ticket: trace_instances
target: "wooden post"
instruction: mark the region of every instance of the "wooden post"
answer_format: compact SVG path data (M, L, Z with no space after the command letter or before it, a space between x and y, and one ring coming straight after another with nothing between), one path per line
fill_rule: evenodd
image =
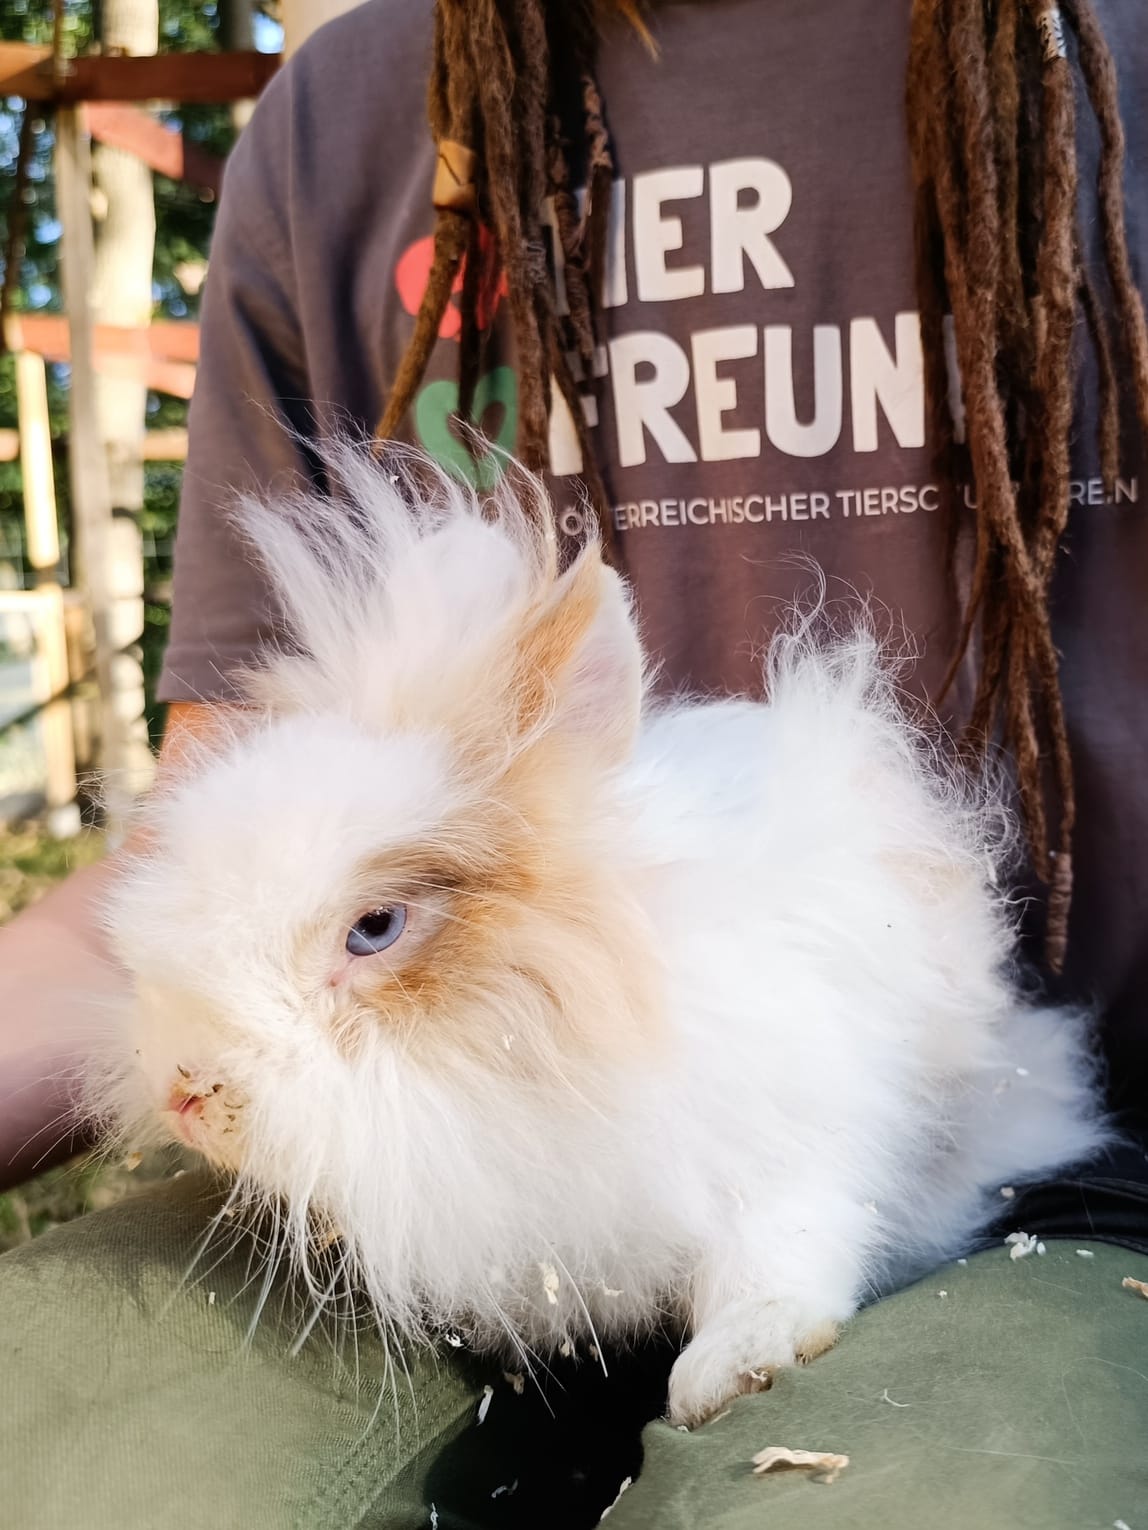
M120 767L127 790L135 794L149 786L155 764L148 737L142 646L145 625L144 564L140 522L145 496L144 438L146 430L147 384L142 376L117 376L97 366L93 380L97 426L106 458L111 510L107 569L113 660L114 707L119 728ZM89 311L97 332L100 323L127 325L145 332L152 315L155 244L155 206L151 168L132 152L108 143L91 142L93 260L89 288ZM154 56L159 40L158 0L101 0L99 18L101 47L126 56Z
M18 416L18 429L28 559L39 583L57 580L60 555L45 365L42 357L30 351L18 351L14 358Z
M115 706L114 594L111 575L112 506L107 463L97 421L90 288L94 262L89 147L75 107L60 107L56 117L57 163L57 207L62 226L61 244L63 289L69 324L71 379L69 406L69 475L71 490L74 551L73 583L81 583L86 591L90 613L99 704L99 765L106 782L104 801L109 833L114 843L120 837L133 784L123 778L126 759L123 727Z
M283 57L287 57L294 53L311 34L328 21L356 7L362 0L281 0L279 11L284 31Z
M221 45L226 52L248 52L254 50L254 0L218 0L219 25ZM247 126L253 113L255 104L254 98L232 102L231 117L233 126L237 134Z
M43 604L43 618L38 630L50 695L63 697L71 681L59 570L60 553L45 365L41 356L23 350L14 356L27 554ZM72 708L69 698L50 702L40 718L46 765L46 819L49 832L62 839L76 834L80 830Z

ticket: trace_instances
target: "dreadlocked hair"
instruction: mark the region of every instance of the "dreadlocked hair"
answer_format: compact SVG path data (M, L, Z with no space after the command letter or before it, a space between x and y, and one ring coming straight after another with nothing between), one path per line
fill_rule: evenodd
M970 481L974 499L972 571L958 643L941 696L974 651L977 679L963 744L972 764L998 739L1014 760L1022 818L1034 868L1049 887L1045 956L1059 972L1066 949L1076 806L1073 771L1049 608L1050 589L1069 506L1075 318L1083 313L1097 363L1100 467L1109 494L1115 489L1122 430L1116 358L1132 380L1137 422L1148 441L1148 325L1131 269L1124 223L1124 141L1113 60L1088 0L913 0L906 100L915 193L914 244L931 440L947 506L953 571L965 507L959 484ZM654 49L636 0L436 0L428 115L440 157L434 197L438 218L429 283L378 432L385 439L397 431L422 379L450 296L461 274L459 422L470 421L494 282L505 279L520 390L517 455L533 471L547 466L552 387L557 387L572 416L607 557L617 557L614 529L581 404L594 379L607 216L614 166L595 71L599 12L621 12ZM1104 270L1091 274L1078 214L1077 101L1087 102L1100 132L1097 194ZM548 198L563 263L567 312L560 315L542 229ZM962 429L951 402L949 344L961 378Z
M597 31L596 5L585 0L437 0L427 113L440 156L434 197L437 213L432 271L412 336L378 430L384 440L397 430L423 377L451 293L462 271L459 420L469 422L485 339L478 316L490 310L489 295L494 277L480 237L484 225L493 232L496 260L506 284L519 383L518 456L531 471L547 466L552 387L557 385L574 421L607 555L615 544L603 484L594 462L581 396L592 377L597 340L594 296L604 260L606 220L614 169L594 72ZM563 256L568 316L560 317L543 229L544 203L550 197ZM580 127L581 159L572 167L568 124ZM574 192L574 168L587 185L581 209ZM469 179L460 187L451 174L462 164Z
M1034 868L1050 888L1046 935L1048 960L1059 971L1066 947L1076 805L1073 772L1049 609L1050 586L1069 506L1074 334L1078 307L1085 317L1097 362L1100 466L1109 494L1115 489L1121 428L1114 355L1124 353L1142 433L1148 438L1148 328L1129 264L1123 209L1123 140L1113 62L1089 0L993 0L915 0L912 17L906 101L916 193L916 260L932 430L942 477L953 502L964 455L975 492L975 552L962 629L945 690L977 637L980 659L966 740L975 751L997 736L1015 761L1021 809ZM1099 200L1107 291L1102 298L1088 269L1078 214L1077 71L1100 130ZM949 313L963 392L966 442L959 451L948 394L945 325Z

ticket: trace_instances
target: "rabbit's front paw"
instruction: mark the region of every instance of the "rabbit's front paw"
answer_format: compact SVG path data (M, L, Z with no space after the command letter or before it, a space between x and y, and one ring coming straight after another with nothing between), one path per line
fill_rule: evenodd
M693 1428L711 1417L736 1396L768 1389L777 1370L796 1364L806 1364L836 1343L837 1325L834 1321L811 1322L808 1311L786 1302L749 1302L716 1314L698 1332L675 1363L669 1380L669 1422Z

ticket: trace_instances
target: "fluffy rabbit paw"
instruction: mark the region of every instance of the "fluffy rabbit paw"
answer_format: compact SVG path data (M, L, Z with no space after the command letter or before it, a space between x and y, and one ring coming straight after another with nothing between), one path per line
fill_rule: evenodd
M837 1335L837 1323L811 1321L807 1310L784 1302L762 1302L726 1310L703 1325L673 1367L669 1385L669 1419L673 1424L695 1427L716 1413L734 1397L768 1389L777 1370L795 1364L805 1364L834 1345Z

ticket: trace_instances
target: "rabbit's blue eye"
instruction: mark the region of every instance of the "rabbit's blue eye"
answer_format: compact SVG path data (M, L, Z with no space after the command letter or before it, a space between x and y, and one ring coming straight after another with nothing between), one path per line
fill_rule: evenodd
M365 914L351 927L346 939L346 950L353 956L369 956L383 951L395 943L402 934L406 924L407 912L404 905L394 905L373 910Z

